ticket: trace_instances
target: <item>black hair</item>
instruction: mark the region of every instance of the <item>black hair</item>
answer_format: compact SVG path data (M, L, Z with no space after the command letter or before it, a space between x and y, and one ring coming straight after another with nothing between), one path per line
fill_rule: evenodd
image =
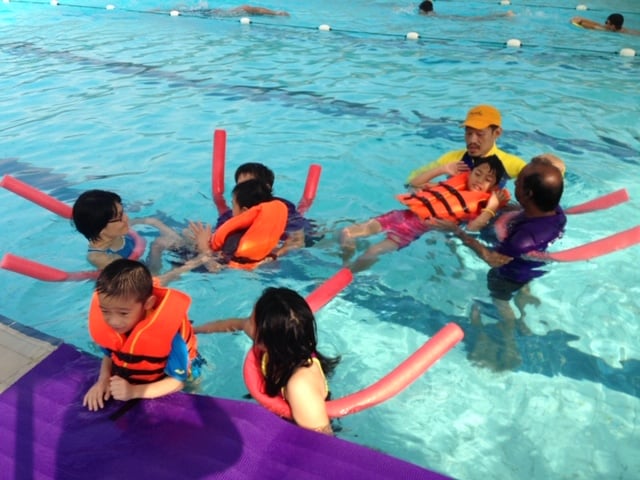
M491 156L475 158L474 161L474 168L475 168L485 163L489 165L490 171L495 174L496 180L496 185L498 185L506 174L505 168L498 156L494 155L489 155Z
M522 179L522 190L531 192L531 197L533 202L538 208L544 212L549 212L554 210L558 207L563 191L563 185L562 176L560 170L551 164L546 164L542 162L538 162L543 168L535 171L526 176ZM557 175L561 179L551 178ZM553 171L548 170L553 168Z
M607 22L614 26L616 30L620 30L622 27L624 22L624 18L622 14L616 13L612 13L614 14L609 15L607 19Z
M317 351L317 335L315 318L306 300L296 292L290 289L269 287L263 293L256 303L253 313L256 327L255 342L265 348L268 355L265 377L267 395L272 396L278 395L286 385L297 368L308 367L312 364L312 356L318 358L325 374L330 375L338 364L340 357L331 358L323 355Z
M428 0L424 0L424 1L420 3L419 8L420 11L427 13L429 13L433 11L433 5L432 1Z
M118 204L122 204L121 197L117 194L112 192L100 190L90 190L82 193L75 202L72 209L72 219L76 229L90 241L95 241L99 239L101 231L108 225L109 221L118 215Z
M271 188L264 182L258 179L252 179L236 184L231 192L235 199L236 204L241 208L250 208L259 204L273 199Z
M254 162L249 162L241 165L236 169L235 174L235 180L237 184L239 176L245 174L250 174L255 178L260 180L267 184L271 188L273 188L275 177L273 171L263 164Z
M145 265L138 261L123 258L115 260L107 265L100 273L96 282L95 288L98 293L111 297L133 299L139 302L145 302L153 292L153 280L149 270Z

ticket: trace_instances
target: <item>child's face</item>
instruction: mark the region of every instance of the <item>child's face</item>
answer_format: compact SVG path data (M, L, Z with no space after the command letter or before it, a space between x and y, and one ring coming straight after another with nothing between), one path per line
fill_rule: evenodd
M487 192L491 190L497 183L497 179L495 173L491 169L488 163L483 163L472 170L469 176L467 188L472 191Z
M98 294L100 309L107 324L113 328L118 334L125 334L132 330L137 323L145 317L146 311L146 302L140 302L139 300L120 297L107 296L103 294Z
M119 237L126 234L129 230L128 215L124 211L122 205L116 202L116 206L117 214L113 218L109 220L107 224L101 232L100 236L103 238L114 238Z

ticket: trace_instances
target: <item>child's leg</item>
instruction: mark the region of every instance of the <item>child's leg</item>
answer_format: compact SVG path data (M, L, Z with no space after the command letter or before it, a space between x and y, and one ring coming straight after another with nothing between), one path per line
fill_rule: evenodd
M388 238L369 247L366 252L353 262L349 268L355 273L366 269L375 263L380 255L388 252L397 250L400 246L394 241Z
M342 251L342 256L345 263L352 257L355 252L356 244L356 238L368 236L382 232L382 225L375 219L371 219L366 222L349 226L344 228L341 233L340 240Z

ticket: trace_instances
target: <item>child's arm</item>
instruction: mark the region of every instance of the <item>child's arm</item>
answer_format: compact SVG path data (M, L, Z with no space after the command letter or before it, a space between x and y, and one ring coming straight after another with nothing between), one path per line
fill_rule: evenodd
M509 194L503 189L492 192L492 193L487 203L487 206L481 210L480 215L467 224L466 230L470 231L478 231L487 225L496 214L501 207L509 199Z
M197 334L204 333L202 334L225 332L244 331L249 337L253 338L252 332L250 332L250 317L245 318L230 318L221 320L217 320L205 323L205 324L193 327L195 333Z
M305 239L304 228L296 231L289 233L283 245L275 251L276 256L280 256L292 250L303 248L305 245Z
M407 186L418 189L424 188L428 185L429 181L438 176L445 175L453 176L463 172L469 170L468 166L463 162L448 163L434 168L424 172L411 179Z
M109 356L105 356L102 360L98 379L95 383L84 396L82 405L87 407L91 411L96 411L104 407L104 402L110 398L109 380L111 373L112 362Z
M109 380L111 395L117 400L126 401L137 398L151 399L167 395L181 390L184 386L184 382L172 377L166 377L158 381L146 384L138 384L134 385L119 376L112 376Z

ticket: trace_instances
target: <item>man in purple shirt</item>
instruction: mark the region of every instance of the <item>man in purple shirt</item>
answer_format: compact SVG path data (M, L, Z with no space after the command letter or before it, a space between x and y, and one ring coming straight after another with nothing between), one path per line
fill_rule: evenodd
M531 280L544 274L543 262L527 259L522 256L529 252L546 250L549 244L562 235L566 222L566 217L559 205L563 190L563 177L561 171L544 157L536 157L522 169L515 182L515 197L523 209L508 223L506 237L492 249L486 246L451 222L435 221L435 228L454 233L483 260L492 267L487 276L489 290L494 303L503 320L498 326L504 335L505 349L502 354L503 363L513 366L518 360L515 345L515 332L516 326L524 335L530 332L523 320L525 305L538 300L529 293L528 284ZM509 302L515 296L514 300L522 315L517 318ZM482 327L477 317L475 325Z

